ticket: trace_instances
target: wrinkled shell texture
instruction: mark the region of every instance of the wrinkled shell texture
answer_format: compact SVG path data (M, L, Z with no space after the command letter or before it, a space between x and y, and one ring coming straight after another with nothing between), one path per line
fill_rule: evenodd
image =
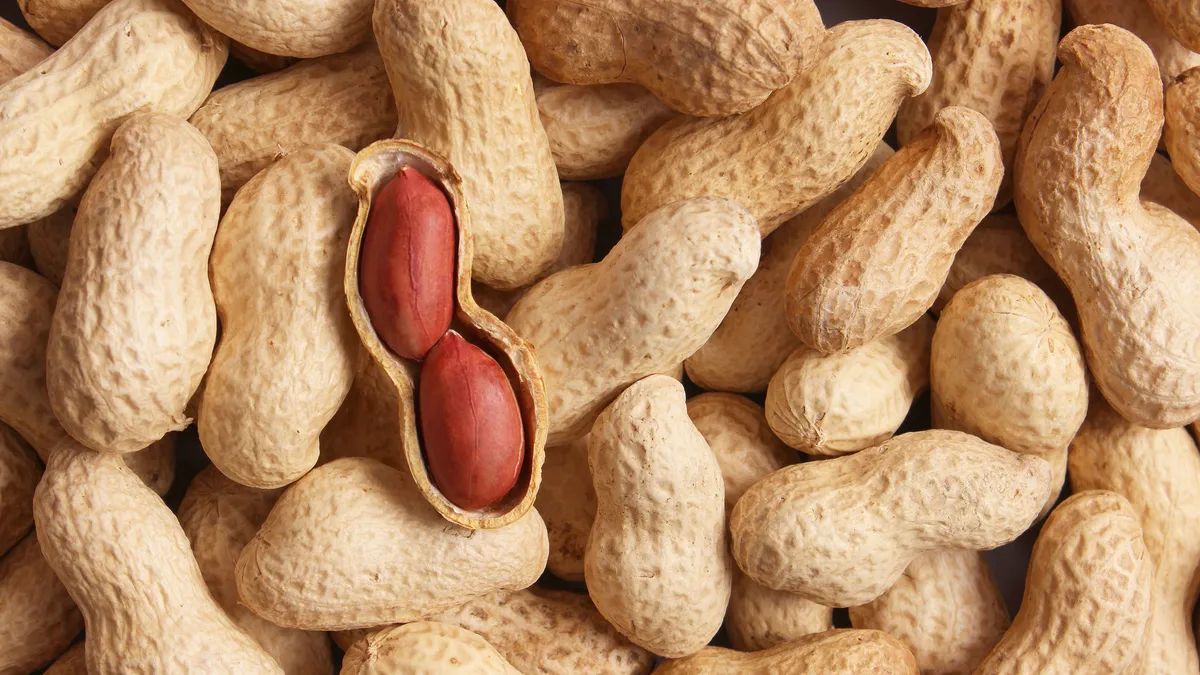
M805 344L824 353L840 352L897 332L912 324L932 306L960 247L991 208L1003 174L998 138L989 121L982 114L960 106L940 110L931 126L890 158L860 189L825 218L798 253L789 273L786 290L786 310L791 331Z
M826 355L803 345L791 354L772 378L766 395L766 418L775 434L791 447L811 455L835 456L851 453L879 444L892 436L904 421L913 402L929 385L930 345L934 330L933 321L922 316L916 323L897 334L879 339L848 351Z
M964 106L983 113L993 125L999 139L1005 166L1011 167L1025 119L1052 78L1062 13L1062 0L968 0L940 10L928 45L933 59L933 79L927 91L902 105L897 120L898 141L904 146L932 122L937 112L948 106ZM1011 199L1011 173L1006 173L995 205L1002 206Z
M669 662L655 671L655 675L820 675L860 673L876 675L918 675L917 662L913 655L901 642L882 632L866 630L836 630L810 636L766 650L752 653L745 653L717 647L707 647L696 654L679 660Z
M641 378L674 367L696 351L716 328L759 261L760 241L752 215L731 200L701 197L669 205L652 214L619 241L602 262L558 272L533 287L505 318L515 332L534 346L545 383L550 416L548 445L556 445L584 436L598 413L624 388Z
M1200 669L1195 640L1191 630L1191 616L1200 587L1197 569L1200 564L1200 543L1190 534L1200 529L1200 458L1196 444L1185 429L1151 430L1125 421L1100 400L1090 409L1088 418L1071 444L1069 464L1072 490L1107 489L1127 497L1141 521L1147 553L1155 567L1154 608L1148 629L1149 639L1132 672L1157 673L1191 673Z
M596 512L596 497L588 464L588 435L560 446L548 448L542 470L542 484L536 499L536 507L546 523L550 547L547 569L559 579L580 582L584 580L584 556L587 542Z
M220 166L223 202L228 203L241 186L280 157L309 145L335 143L356 151L377 140L391 136L396 126L396 110L378 50L370 44L351 52L302 62L283 71L251 79L225 87L213 93L189 120L208 139L217 155Z
M891 587L911 561L925 552L952 549L987 550L1016 539L1032 523L1049 496L1050 466L1039 458L1014 453L959 432L934 430L900 435L879 446L847 457L795 465L775 472L752 487L736 505L731 520L734 555L741 570L768 587L795 592L815 602L832 607L849 607L870 602Z
M224 0L183 0L201 19L221 32L254 49L271 54L304 58L312 58L346 51L370 36L371 0L250 0L231 2Z
M732 590L725 618L724 627L732 647L740 651L756 651L768 649L816 633L833 629L832 609L812 602L796 594L771 589L761 585L735 567Z
M96 453L74 443L63 443L54 451L34 499L38 539L49 563L82 610L88 634L88 668L91 675L217 672L283 675L275 661L230 621L208 592L188 541L174 514L114 454ZM106 542L100 549L94 543Z
M702 435L716 459L723 477L726 512L731 511L737 500L756 482L769 473L795 462L798 456L786 447L770 430L762 407L745 397L723 393L704 393L687 401L687 413L692 422Z
M1076 25L1097 24L1113 24L1133 33L1150 47L1157 60L1164 85L1171 83L1183 72L1200 65L1200 55L1179 43L1148 8L1146 0L1064 0L1064 4Z
M320 433L320 464L344 457L364 457L371 458L405 472L408 470L403 445L403 433L397 411L400 405L396 387L379 364L370 358L361 358L350 390L338 411Z
M850 619L855 628L880 630L896 637L914 652L923 675L970 675L999 641L1010 624L1008 612L991 571L980 553L972 551L946 551L926 554L913 561L893 587L869 604L850 608Z
M813 63L790 83L754 110L736 118L678 119L664 125L639 148L628 168L622 185L622 216L625 229L633 227L649 213L670 202L698 196L724 196L741 203L753 213L764 236L837 189L867 161L887 131L902 100L925 90L931 77L931 58L921 39L907 27L890 21L845 22L830 30Z
M35 36L0 18L0 85L23 73L51 54L53 50Z
M187 117L206 98L227 56L227 41L204 25L177 0L117 0L103 9L76 38L40 65L0 87L0 228L27 223L49 215L81 191L98 169L113 131L134 111L162 112Z
M380 0L375 7L374 29L399 109L398 137L411 139L448 158L464 180L464 191L471 210L474 248L473 277L490 286L506 290L529 284L555 261L562 243L564 217L561 190L549 142L540 121L524 47L499 6L492 0L463 0L456 2L426 2L422 0Z
M1165 119L1165 142L1173 167L1185 182L1194 192L1200 189L1200 106L1196 103L1200 95L1200 66L1183 74L1167 88L1164 99Z
M61 286L65 273L69 249L69 237L78 206L67 206L46 217L30 223L25 227L31 255L33 256L37 270L57 287Z
M1052 511L1035 544L1021 607L1010 629L973 675L1073 675L1079 673L1123 673L1141 651L1151 611L1154 567L1144 543L1137 515L1126 500L1111 492L1092 491L1075 494ZM1047 627L1053 627L1053 649L1048 649Z
M1200 50L1200 4L1195 0L1145 0L1146 4L1154 13L1165 28L1182 44L1191 50Z
M110 0L17 0L17 4L26 20L36 33L52 45L62 45L82 28L100 9L109 4Z
M1174 168L1170 160L1161 154L1156 153L1142 183L1140 195L1141 199L1158 204L1174 212L1200 230L1200 196L1191 190Z
M618 397L597 419L589 440L589 462L597 495L597 515L587 546L584 569L589 592L600 613L633 642L661 656L676 657L694 653L706 645L721 626L731 590L733 563L729 555L720 467L706 441L688 417L682 384L668 376L656 375L637 382Z
M1070 288L1080 314L1084 347L1091 372L1104 397L1127 419L1149 427L1170 428L1194 421L1200 414L1200 279L1200 231L1160 206L1138 200L1140 182L1152 160L1162 123L1162 92L1158 82L1156 64L1148 48L1134 36L1114 26L1085 26L1072 31L1059 46L1063 67L1033 114L1022 136L1016 169L1015 200L1021 221L1036 248Z
M56 660L52 666L45 671L45 675L88 675L86 663L86 644L82 642L72 647L64 654Z
M43 556L36 533L32 532L0 559L0 596L5 600L0 605L0 673L7 675L24 675L46 665L65 650L84 628L83 618L67 591Z
M181 430L192 422L184 411L209 365L216 339L216 311L209 283L208 262L219 216L217 160L204 137L182 119L160 114L135 114L115 132L110 155L86 191L73 226L67 266L47 344L47 386L54 413L71 436L93 450L124 453L140 450L171 431Z
M412 624L397 626L375 633L357 642L347 651L341 673L345 675L393 675L401 673L408 675L521 675L490 644L478 635L458 627L432 621L421 621Z
M257 616L239 602L234 571L237 560L244 546L254 537L279 495L279 490L261 490L240 485L225 477L210 465L193 479L179 508L180 523L189 540L204 579L214 598L235 624L245 631L277 661L286 675L331 675L333 668L329 638L324 633L308 632L279 627Z
M787 358L801 344L788 328L784 308L784 287L792 260L816 227L830 211L847 198L894 153L886 143L881 142L863 167L848 181L827 197L784 224L764 240L760 263L754 275L747 281L720 325L701 349L686 360L685 367L690 379L703 389L746 393L765 392L771 378Z
M318 457L318 436L350 391L360 349L342 292L346 244L357 210L357 200L345 180L353 154L341 146L325 145L303 149L284 158L243 186L222 220L211 258L213 290L221 320L222 337L210 366L198 415L200 441L209 457L229 478L254 487L280 487L297 479L314 465Z
M65 436L52 411L46 389L45 351L56 299L57 289L49 281L35 273L10 263L0 263L0 419L11 427L33 446L43 460L47 459L53 446Z
M35 453L9 426L0 423L0 557L29 532L33 525L32 501L35 488L42 474L42 467Z
M687 115L722 116L749 111L793 79L811 58L824 36L824 26L813 0L721 0L699 4L682 0L586 0L578 3L561 0L512 0L508 10L536 69L556 81L578 84L636 82L650 89L658 98Z
M985 218L966 240L958 252L932 309L940 313L956 292L971 282L993 274L1011 274L1031 281L1047 292L1064 311L1066 304L1071 303L1069 292L1033 247L1016 216L1011 214L991 214Z
M284 493L254 539L243 550L236 569L240 601L257 614L278 625L315 630L341 630L416 620L497 590L516 590L530 586L543 572L548 549L544 524L534 509L513 524L498 529L470 530L448 523L426 501L408 475L370 459L346 457L313 470Z

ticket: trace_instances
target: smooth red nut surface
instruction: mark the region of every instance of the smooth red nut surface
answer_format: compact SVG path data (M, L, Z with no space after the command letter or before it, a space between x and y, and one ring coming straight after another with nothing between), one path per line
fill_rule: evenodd
M437 186L413 167L404 166L379 192L372 205L363 237L359 270L359 287L370 321L384 343L396 354L409 360L421 360L449 328L453 316L456 248L454 217L447 198Z
M523 463L524 447L523 423L513 388L500 365L489 355L454 331L448 331L428 354L421 371L418 404L427 463L434 483L449 501L463 509L478 510L501 500L515 485Z

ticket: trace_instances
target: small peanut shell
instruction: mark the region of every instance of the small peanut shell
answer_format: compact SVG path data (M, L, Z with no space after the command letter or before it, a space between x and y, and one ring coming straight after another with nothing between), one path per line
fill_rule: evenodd
M345 654L341 675L395 675L401 673L408 675L521 675L486 641L478 635L462 628L433 621L421 621L393 627L373 634L355 643Z
M1153 202L1174 212L1200 230L1200 196L1191 190L1172 165L1171 161L1161 154L1156 153L1142 182L1140 196L1143 201Z
M846 607L868 603L891 587L911 562L923 553L947 549L986 550L1008 543L1025 531L1037 516L1049 495L1050 466L1040 458L1014 453L961 432L934 430L900 435L879 446L850 456L789 466L757 482L736 504L731 519L733 552L740 568L755 580L771 588L798 593L820 605Z
M982 664L974 671L974 675L1075 675L1079 673L1125 673L1143 649L1147 626L1151 616L1154 567L1146 548L1136 512L1124 498L1110 491L1088 491L1075 494L1057 507L1048 518L1034 546L1022 602L1012 625Z
M0 19L0 85L27 71L53 53L53 49L38 38L4 19Z
M990 209L1004 173L998 138L986 116L967 108L951 107L938 111L931 126L894 155L848 199L829 214L796 255L786 283L786 311L792 332L805 344L823 353L839 352L896 333L912 324L932 306L960 247Z
M544 383L530 346L507 325L475 304L471 291L474 226L461 177L446 159L410 141L388 140L373 144L357 154L350 168L350 185L359 198L357 219L351 232L344 271L344 292L354 326L371 359L378 363L396 388L400 405L395 414L399 417L408 468L422 494L447 521L472 529L497 528L519 521L533 505L540 484L547 430L547 414ZM359 269L363 239L374 197L402 166L412 166L439 187L449 199L457 236L455 303L456 328L495 359L513 384L525 434L525 454L516 485L503 500L481 509L467 511L455 505L433 484L418 435L415 395L418 364L399 357L386 347L368 317L359 286Z
M800 675L918 675L918 666L913 654L899 641L883 632L871 630L832 630L827 632L811 635L762 651L747 653L716 647L707 647L693 655L666 663L655 670L653 675L773 675L777 674Z
M31 532L0 559L0 608L0 672L8 675L27 674L38 670L63 653L84 628L83 618L68 592L44 557L36 533Z
M522 589L531 585L543 572L548 550L545 527L535 509L510 525L493 529L470 530L445 521L427 502L408 475L367 458L344 458L314 469L283 494L253 540L243 549L235 572L241 602L260 616L280 626L314 630L342 630L418 620L493 591Z
M370 36L372 0L243 0L236 2L221 0L184 0L190 9L202 20L224 34L254 49L271 54L303 58L311 58L346 52Z
M763 237L828 195L853 176L868 159L888 129L902 100L926 90L931 76L930 56L924 44L912 30L896 22L882 20L846 22L831 29L810 66L754 110L737 117L706 119L675 119L658 130L641 146L628 167L622 187L622 222L626 230L635 226L653 211L678 200L702 196L721 196L739 202L753 214Z
M587 542L596 513L596 496L588 464L588 435L560 446L547 448L542 484L537 497L536 506L546 523L550 547L547 569L558 578L574 582L584 582L584 558Z
M1200 66L1200 55L1179 43L1148 8L1145 0L1063 0L1076 26L1091 24L1113 24L1133 33L1150 47L1157 59L1164 87L1174 81L1182 73L1194 67Z
M33 525L32 501L34 490L42 474L42 467L36 455L26 442L8 426L0 422L0 557L29 532Z

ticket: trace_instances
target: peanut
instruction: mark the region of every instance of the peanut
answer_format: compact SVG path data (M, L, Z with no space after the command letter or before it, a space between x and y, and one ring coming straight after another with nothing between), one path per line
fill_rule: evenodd
M840 352L895 333L911 325L932 306L961 245L991 208L1003 174L999 142L990 122L982 114L966 108L952 107L938 111L931 126L890 158L870 179L823 220L796 255L786 283L786 311L792 332L804 343L822 353Z
M731 594L724 624L731 646L740 651L749 652L765 650L794 641L808 635L833 629L833 610L791 593L774 590L761 585L735 567Z
M1170 160L1156 152L1141 186L1140 196L1142 200L1156 203L1174 212L1200 230L1200 196L1193 192L1174 168Z
M214 295L222 323L222 338L211 363L198 413L199 436L206 453L223 474L250 487L278 487L291 483L313 467L318 457L318 435L345 398L353 378L358 349L341 290L346 245L355 213L354 193L344 183L353 154L338 145L310 147L287 156L251 180L238 193L221 222L212 253L211 268Z
M372 359L362 358L350 390L338 411L320 433L320 464L344 457L369 457L402 471L408 471L403 444L403 432L396 412L400 404L396 388L380 365Z
M597 512L585 552L585 573L589 593L601 613L631 641L661 656L678 657L700 650L720 628L730 594L733 565L728 552L720 468L703 437L688 418L682 384L664 375L653 375L630 386L597 418L589 442L589 463L597 496Z
M655 675L771 675L779 672L794 675L855 675L868 672L880 675L918 675L917 663L912 653L896 639L882 632L865 630L835 630L812 635L759 652L743 653L717 647L707 647L694 655L667 663L654 671Z
M948 549L987 550L1011 541L1030 526L1049 495L1050 466L1040 458L1013 453L961 432L935 430L900 435L874 448L841 458L795 465L779 470L755 484L735 506L731 519L734 556L743 572L767 587L797 593L814 602L834 608L868 603L890 588L913 560L924 553Z
M534 345L546 387L550 414L549 443L556 446L585 435L596 416L621 390L643 377L675 366L696 351L708 339L757 265L760 246L752 215L734 202L718 198L697 198L671 204L648 216L639 227L622 238L601 262L562 271L538 283L517 304L505 319L517 334Z
M354 47L370 35L370 16L372 4L370 0L253 0L231 3L220 0L184 0L185 4L205 22L224 34L252 48L271 54L304 58L311 58L344 52Z
M491 0L461 0L451 3L416 0L381 0L375 4L374 29L399 110L398 137L410 139L444 155L463 177L467 201L472 205L476 249L473 278L503 291L528 284L554 262L563 240L563 209L561 192L549 143L538 116L528 62L519 39L498 5Z
M53 53L52 49L36 37L7 21L0 19L0 85L22 74Z
M34 31L51 45L59 46L65 43L85 26L111 0L17 0L21 13Z
M73 221L77 212L77 205L69 205L44 218L30 223L25 227L31 255L34 259L37 271L57 287L61 287L66 268L69 249L69 239ZM8 228L14 230L20 228Z
M584 582L584 557L587 541L596 515L596 496L588 464L588 435L560 446L548 449L543 467L543 482L535 504L546 522L549 544L547 568L554 576L567 581Z
M264 74L276 72L296 63L299 59L293 57L270 54L231 40L230 49L230 56L257 73Z
M1101 400L1096 400L1070 447L1070 474L1072 491L1108 489L1127 498L1141 521L1148 558L1154 569L1153 602L1146 645L1129 672L1156 673L1193 673L1200 670L1195 640L1191 630L1191 617L1200 589L1200 543L1190 534L1200 527L1200 459L1195 442L1184 429L1152 430L1124 421Z
M1194 193L1200 188L1200 124L1200 106L1196 102L1200 94L1200 65L1180 75L1166 90L1164 99L1165 115L1165 144L1170 155L1173 168Z
M1171 35L1183 45L1192 51L1200 50L1200 5L1194 0L1146 0L1146 4Z
M1152 53L1137 37L1115 26L1084 26L1065 36L1058 53L1064 65L1028 121L1017 156L1015 190L1018 215L1034 246L1069 287L1080 315L1083 343L1093 377L1106 399L1127 419L1152 428L1178 427L1200 417L1200 343L1193 338L1200 330L1200 278L1190 272L1200 266L1200 232L1165 208L1138 200L1139 185L1150 164L1162 123L1162 94Z
M700 196L723 196L739 202L754 215L763 236L833 192L859 170L881 141L902 101L925 90L932 76L929 52L911 29L891 21L846 22L830 30L811 65L760 106L742 116L719 119L677 119L661 127L637 150L626 172L622 188L622 224L628 230L654 210L678 200Z
M0 228L28 223L54 213L82 190L98 169L111 135L129 114L138 110L188 116L206 97L227 57L227 42L192 15L178 0L114 0L89 21L75 39L29 71L0 86L0 208ZM33 139L55 139L36 143Z
M81 642L71 648L54 662L52 666L45 671L45 675L88 675L86 663L85 643Z
M33 525L32 499L35 487L42 474L42 468L36 455L20 436L6 425L0 422L0 557L27 534Z
M1164 86L1171 83L1183 72L1200 65L1200 55L1178 42L1149 9L1147 0L1065 0L1066 6L1077 25L1096 24L1113 24L1133 33L1150 47L1157 59Z
M414 675L521 675L496 650L477 634L458 627L432 621L422 621L393 627L371 635L358 642L347 651L343 664L342 675L391 675L395 673L406 673Z
M1151 610L1154 568L1146 549L1136 514L1125 499L1111 492L1089 491L1075 494L1053 510L1035 543L1020 610L1010 628L973 675L1065 675L1079 673L1122 673L1140 654Z
M32 532L0 559L0 596L5 599L0 605L0 675L25 675L46 665L65 651L84 628L83 618L68 592L44 557L36 533Z
M158 495L165 496L170 490L175 480L178 433L171 433L140 451L123 455L122 458L127 467Z
M771 379L766 398L766 418L775 434L791 447L810 455L839 456L875 446L893 436L905 419L913 402L929 385L930 346L934 330L933 321L921 316L917 322L897 334L881 338L845 352L826 355L802 345L792 353Z
M448 523L427 502L407 475L370 459L346 458L315 468L283 494L253 540L242 551L236 571L240 601L258 615L278 625L309 630L345 630L420 619L493 591L521 589L533 584L543 571L548 549L544 524L534 509L514 523L497 529L470 530Z

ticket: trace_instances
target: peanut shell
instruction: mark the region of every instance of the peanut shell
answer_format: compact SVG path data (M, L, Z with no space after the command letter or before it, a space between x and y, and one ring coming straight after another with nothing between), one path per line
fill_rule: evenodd
M521 675L494 648L478 635L458 627L432 621L420 621L415 623L392 627L371 635L356 643L346 653L341 673L345 675L392 675L398 673L417 675Z
M1149 8L1146 0L1064 0L1066 7L1077 26L1092 24L1113 24L1133 33L1150 47L1157 59L1164 87L1172 82L1183 72L1200 65L1200 55L1179 43L1163 25Z
M4 19L0 19L0 85L25 72L53 53L53 49L38 38Z
M0 422L0 557L27 534L33 525L32 499L34 491L42 473L42 467L36 455L26 442L9 427Z
M25 675L46 665L65 651L84 628L83 618L68 592L44 557L36 533L31 532L0 559L0 596L5 599L0 605L0 673L7 675Z
M917 662L913 655L901 642L883 632L866 630L834 630L812 635L759 652L745 653L717 647L707 647L692 656L666 663L655 670L653 675L771 675L786 673L790 675L856 675L869 672L873 675L918 675Z
M370 36L372 0L242 0L235 2L220 0L184 0L190 9L205 22L221 32L252 48L271 54L304 58L312 58L348 51Z
M17 4L30 27L51 45L59 46L65 43L89 22L111 0L17 0Z

